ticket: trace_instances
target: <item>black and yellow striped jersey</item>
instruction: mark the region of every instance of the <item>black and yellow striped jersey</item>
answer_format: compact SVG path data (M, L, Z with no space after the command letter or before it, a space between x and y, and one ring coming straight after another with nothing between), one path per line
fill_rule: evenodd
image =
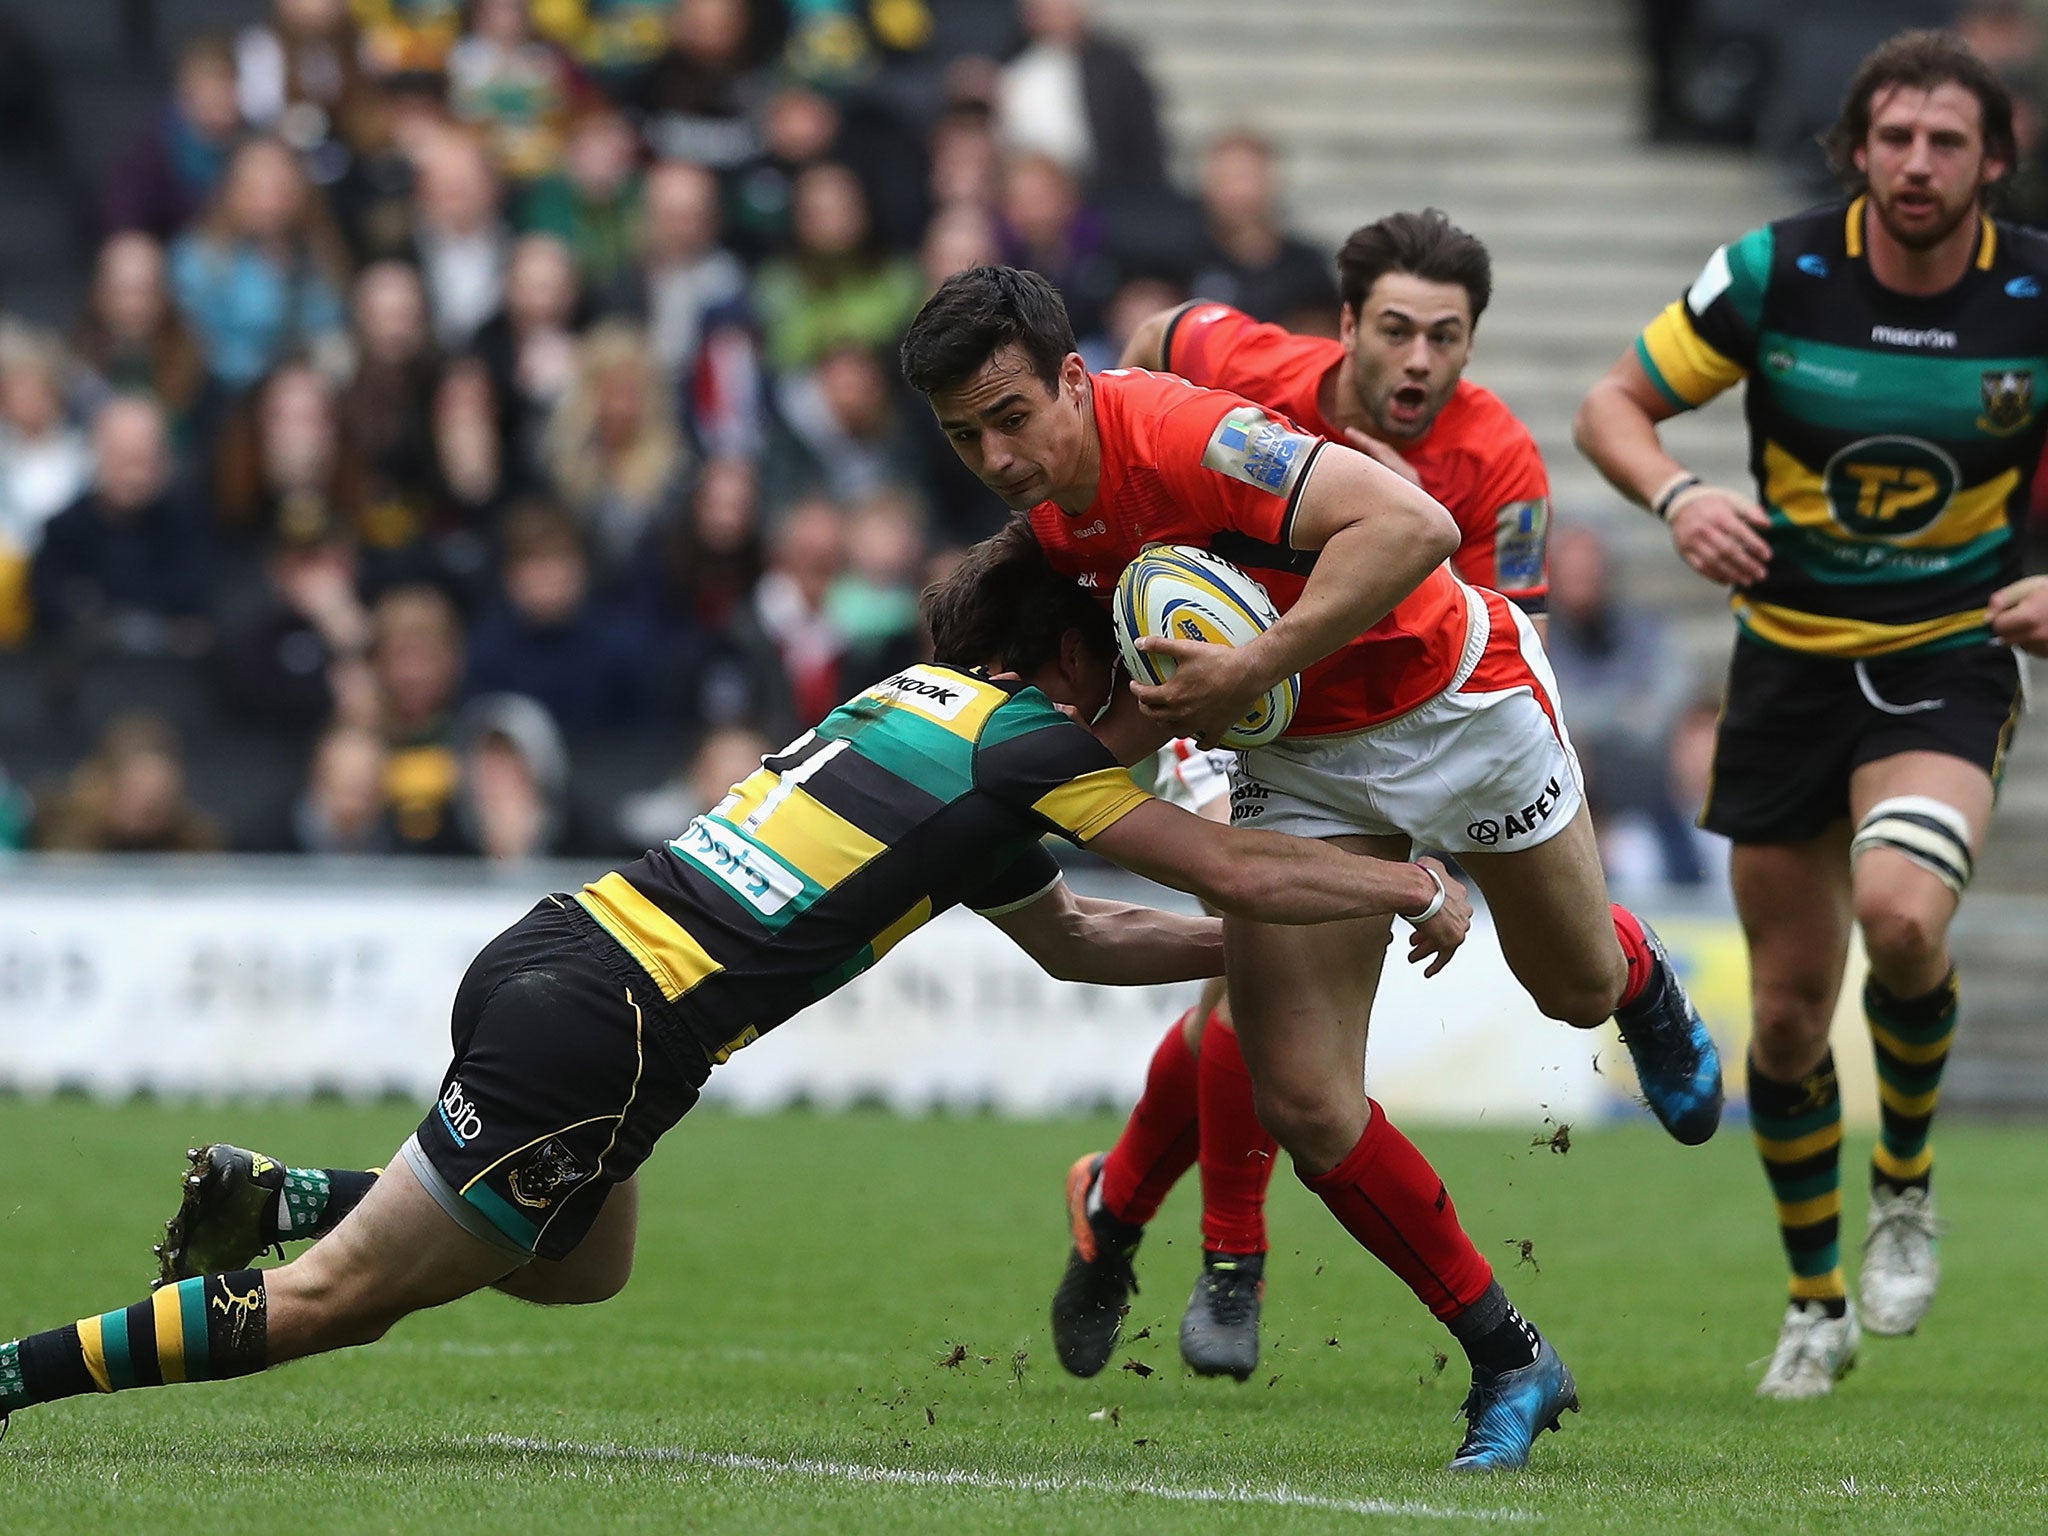
M1776 221L1715 251L1692 288L1643 330L1635 352L1658 388L1678 407L1695 408L1745 377L1752 471L1771 521L1768 576L1731 599L1741 630L1758 641L1811 654L1845 657L1903 654L1985 642L1987 597L2020 573L2020 541L2033 473L2048 427L2037 385L2048 374L2048 238L1984 218L1967 276L1943 294L1923 297L1897 293L1876 282L1865 255L1865 198Z
M1084 844L1150 798L1088 730L1061 714L1039 690L946 667L919 664L896 674L841 706L762 765L669 843L584 888L576 899L630 953L715 1062L861 973L937 912L960 902L990 914L1012 909L1044 893L1059 871L1039 840L1050 833Z

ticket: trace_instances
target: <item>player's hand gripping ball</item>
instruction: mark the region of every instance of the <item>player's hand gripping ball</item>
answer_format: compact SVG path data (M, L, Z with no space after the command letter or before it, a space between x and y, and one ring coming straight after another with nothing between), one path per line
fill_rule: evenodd
M1126 566L1119 579L1112 609L1115 637L1124 666L1137 681L1162 684L1176 668L1171 657L1140 652L1136 641L1146 635L1234 646L1246 644L1279 618L1264 587L1237 566L1190 545L1161 545L1147 549ZM1298 673L1273 686L1221 739L1225 746L1241 750L1266 745L1285 732L1299 703L1300 683Z

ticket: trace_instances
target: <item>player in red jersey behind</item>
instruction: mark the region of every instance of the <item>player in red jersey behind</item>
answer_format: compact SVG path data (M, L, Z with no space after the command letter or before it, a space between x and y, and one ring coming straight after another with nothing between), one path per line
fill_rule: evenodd
M1148 542L1193 542L1249 568L1265 582L1282 616L1251 643L1230 649L1149 637L1143 644L1177 663L1165 685L1130 689L1143 714L1123 744L1126 762L1174 734L1212 745L1259 693L1290 673L1302 674L1302 702L1286 737L1239 759L1232 818L1389 858L1407 857L1415 840L1455 852L1488 895L1508 963L1547 1015L1586 1029L1617 1016L1653 1105L1679 1140L1702 1142L1718 1124L1722 1092L1716 1053L1660 947L1633 915L1609 906L1575 760L1557 714L1554 685L1529 622L1501 596L1459 583L1442 563L1458 546L1456 525L1431 497L1362 453L1315 437L1241 397L1136 369L1089 375L1056 290L1035 274L983 266L950 277L920 311L901 348L906 380L928 399L961 460L1029 522L1053 566L1107 599L1121 570ZM1259 1117L1292 1155L1298 1173L1358 1241L1403 1279L1459 1340L1473 1364L1467 1433L1451 1467L1486 1471L1524 1466L1535 1436L1578 1399L1560 1356L1517 1312L1462 1228L1439 1176L1363 1092L1366 1023L1391 923L1359 921L1292 930L1226 918L1225 963ZM1098 1189L1076 1204L1075 1257L1055 1304L1056 1336L1068 1369L1091 1375L1107 1361L1119 1329L1138 1232L1099 1207Z
M1461 537L1451 565L1461 580L1500 592L1529 615L1542 634L1549 518L1547 473L1534 437L1495 394L1462 377L1491 291L1491 262L1484 244L1432 209L1393 214L1353 231L1338 254L1340 339L1297 335L1221 304L1198 300L1161 312L1139 326L1122 354L1123 365L1179 374L1196 384L1245 396L1334 442L1347 442L1419 485L1451 512ZM1257 1367L1267 1239L1264 1209L1276 1145L1258 1118L1222 980L1207 983L1194 1007L1173 1022L1155 1052L1144 1092L1116 1145L1100 1161L1100 1204L1133 1227L1147 1224L1188 1167L1200 1164L1203 1261L1179 1331L1182 1356L1197 1373L1248 1379ZM1235 753L1202 750L1181 740L1161 760L1159 793L1199 814L1223 806ZM1084 1174L1098 1160L1092 1154L1076 1165Z

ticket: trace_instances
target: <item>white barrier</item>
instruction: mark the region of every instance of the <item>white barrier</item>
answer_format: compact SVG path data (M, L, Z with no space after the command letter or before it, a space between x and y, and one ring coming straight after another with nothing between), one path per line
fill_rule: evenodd
M0 874L0 1090L82 1088L95 1094L295 1095L321 1090L430 1096L447 1062L449 999L475 950L530 907L560 869L519 884L456 885L409 865L372 880L332 878L307 865L296 878L188 878L168 865L134 866L112 877L41 870L30 864ZM880 966L746 1050L714 1075L709 1097L752 1110L804 1099L832 1107L869 1099L902 1109L985 1107L1025 1115L1134 1098L1156 1040L1195 988L1111 989L1053 982L979 918L952 911L898 947ZM1626 1061L1609 1031L1585 1035L1542 1019L1508 974L1482 914L1467 948L1433 981L1391 956L1374 1024L1368 1086L1400 1116L1436 1120L1587 1121L1626 1105ZM1686 939L1666 932L1685 964Z

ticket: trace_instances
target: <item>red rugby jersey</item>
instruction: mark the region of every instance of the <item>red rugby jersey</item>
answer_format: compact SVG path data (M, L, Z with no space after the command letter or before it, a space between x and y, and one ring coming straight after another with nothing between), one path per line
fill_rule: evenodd
M1424 488L1451 512L1463 535L1452 565L1464 581L1500 591L1531 612L1541 612L1547 589L1548 484L1544 464L1533 436L1495 394L1465 379L1418 443L1394 445L1415 469ZM1204 386L1232 391L1287 415L1320 435L1342 443L1342 430L1322 416L1319 392L1343 359L1343 346L1335 340L1297 335L1221 304L1198 302L1183 309L1169 324L1163 348L1167 369Z
M1122 570L1148 543L1196 544L1234 562L1261 581L1282 613L1300 596L1315 552L1293 550L1287 538L1298 493L1323 442L1284 418L1228 392L1200 388L1172 375L1121 369L1093 375L1095 418L1101 442L1102 466L1096 499L1085 512L1071 516L1050 500L1031 509L1031 527L1054 567L1109 601ZM1288 736L1318 736L1353 731L1385 721L1433 697L1452 681L1466 640L1468 616L1464 595L1447 568L1441 565L1374 627L1303 672L1301 702Z

